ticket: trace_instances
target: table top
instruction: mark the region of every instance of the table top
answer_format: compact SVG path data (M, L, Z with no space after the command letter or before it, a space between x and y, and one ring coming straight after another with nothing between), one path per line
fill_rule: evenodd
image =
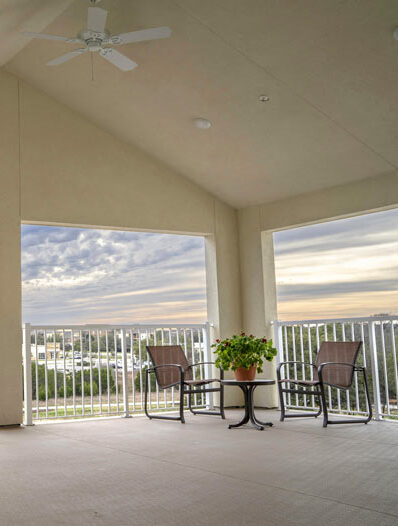
M224 385L272 385L276 383L276 381L272 379L256 379L252 381L239 381L235 379L230 379L226 380L223 380L220 382Z

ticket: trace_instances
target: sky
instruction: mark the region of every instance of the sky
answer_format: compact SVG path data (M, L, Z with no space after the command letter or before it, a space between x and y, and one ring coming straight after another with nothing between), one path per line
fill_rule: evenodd
M23 321L35 324L57 324L175 322L200 323L206 321L206 297L204 243L203 237L134 232L22 225L22 269ZM368 316L380 313L398 314L398 209L278 232L274 234L275 262L278 302L278 319L291 320Z
M274 234L275 263L277 284L278 306L278 318L282 320L296 320L338 317L349 317L368 316L381 313L398 314L398 210L392 210L283 231Z
M204 241L203 237L134 232L22 225L22 273L23 321L35 324L95 324L149 322L160 321L198 323L206 321L206 305Z

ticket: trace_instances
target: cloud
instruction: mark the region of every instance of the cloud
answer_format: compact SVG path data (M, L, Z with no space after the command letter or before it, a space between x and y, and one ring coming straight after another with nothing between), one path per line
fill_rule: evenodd
M200 237L160 234L23 225L22 230L22 260L23 320L34 324L103 323L125 323L176 320L182 321L186 320L200 322L206 320L205 268L204 257L204 239Z
M325 318L331 316L365 316L380 312L398 312L398 210L383 212L289 230L274 234L276 276L277 280L278 311L280 319L292 319Z

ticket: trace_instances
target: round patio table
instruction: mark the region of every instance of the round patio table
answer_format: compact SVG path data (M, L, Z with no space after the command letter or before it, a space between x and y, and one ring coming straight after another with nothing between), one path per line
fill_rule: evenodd
M245 406L245 413L243 418L239 423L229 425L229 429L242 426L250 421L253 427L259 430L264 430L264 426L273 426L273 422L262 422L255 416L253 395L257 386L275 385L275 380L267 379L259 379L251 381L225 380L221 381L222 385L227 386L236 386L240 387L244 394Z

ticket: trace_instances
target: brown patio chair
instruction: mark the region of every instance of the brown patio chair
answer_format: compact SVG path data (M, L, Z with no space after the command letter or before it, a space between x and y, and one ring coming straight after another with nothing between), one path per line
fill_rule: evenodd
M154 367L146 369L145 384L145 413L148 418L153 419L179 420L185 424L184 413L184 396L188 394L188 406L190 411L194 414L216 415L225 420L224 407L224 388L220 381L223 380L223 371L220 366L220 378L198 379L194 379L192 371L195 367L208 364L214 364L214 362L200 362L193 364L189 364L181 345L164 345L160 346L145 346ZM177 417L149 414L147 404L149 380L149 375L154 373L160 389L165 389L171 387L179 387L179 416ZM210 392L220 392L220 411L196 410L192 409L192 395L197 394L209 393ZM220 383L219 387L205 387L216 382Z
M281 422L286 418L292 418L313 416L317 417L323 412L323 424L325 428L328 424L361 423L368 423L372 417L372 410L365 367L356 365L356 361L362 342L323 342L318 352L315 364L298 361L291 361L281 362L277 369L277 375L281 412ZM364 418L329 420L328 412L325 394L325 385L347 390L351 387L355 371L362 372L364 380L368 412L368 416ZM316 396L319 402L319 410L315 413L298 413L286 414L283 393L289 393ZM281 372L282 368L291 364L299 364L313 368L313 380L305 380L286 378L282 378Z

